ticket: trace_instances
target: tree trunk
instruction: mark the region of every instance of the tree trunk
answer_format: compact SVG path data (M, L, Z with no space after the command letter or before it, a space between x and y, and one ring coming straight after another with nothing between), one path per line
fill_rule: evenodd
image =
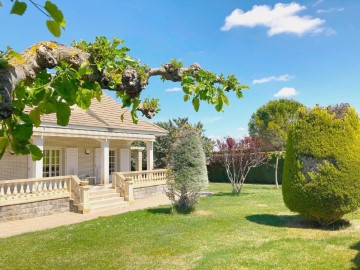
M278 162L279 158L280 157L276 156L275 172L275 182L277 189L279 188L278 179Z

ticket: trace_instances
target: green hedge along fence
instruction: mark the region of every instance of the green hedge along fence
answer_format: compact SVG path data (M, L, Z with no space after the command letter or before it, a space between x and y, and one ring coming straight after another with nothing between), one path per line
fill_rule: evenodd
M244 183L268 184L275 184L275 168L269 165L261 165L263 166L256 167L251 169ZM226 174L225 168L219 163L212 163L207 166L208 172L209 182L230 182ZM279 184L281 184L282 180L283 168L284 160L279 158L278 177ZM275 165L275 158L270 161L271 165Z

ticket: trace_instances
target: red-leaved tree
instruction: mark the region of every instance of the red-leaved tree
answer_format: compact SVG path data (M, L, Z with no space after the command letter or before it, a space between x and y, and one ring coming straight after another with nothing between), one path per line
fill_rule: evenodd
M258 137L253 136L249 136L241 139L237 139L230 137L226 137L220 140L217 140L218 151L213 154L213 160L222 164L232 185L234 195L238 195L240 193L246 178L251 168L256 167L264 163L268 160L267 147Z

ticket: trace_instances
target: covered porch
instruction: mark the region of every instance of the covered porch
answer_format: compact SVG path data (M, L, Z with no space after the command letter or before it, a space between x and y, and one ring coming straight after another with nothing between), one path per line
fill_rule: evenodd
M81 131L65 129L59 135L59 128L56 128L56 133L47 128L40 131L36 131L33 137L33 143L41 149L44 154L44 158L38 161L33 161L29 155L28 160L28 178L34 178L53 177L69 175L76 175L82 180L88 180L90 184L97 185L106 185L112 182L112 173L119 172L142 171L143 167L143 149L146 153L146 170L150 171L154 169L153 153L153 143L155 139L154 135L137 134L111 133L103 134L97 131ZM145 143L146 147L132 147L133 141L141 141Z

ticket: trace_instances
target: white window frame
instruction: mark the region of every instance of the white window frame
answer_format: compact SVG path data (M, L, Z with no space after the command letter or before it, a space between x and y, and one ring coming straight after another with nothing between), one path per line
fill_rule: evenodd
M109 149L109 171L109 175L112 175L112 173L117 171L117 162L116 149ZM115 161L111 162L111 157L115 157L114 158L114 160ZM111 171L112 167L111 164L113 163L113 171ZM110 153L112 152L115 154L112 156Z
M45 150L44 148L43 166L43 172L42 173L43 177L48 177L60 176L62 173L62 149L60 148L46 148ZM59 170L58 171L58 176L55 169L55 173L53 176L52 165L52 151L59 151L59 156L58 163L54 165L58 165ZM50 155L49 156L49 164L47 164L46 163L45 151L49 151ZM47 165L49 166L49 169L48 176L45 175L46 172L44 170Z

